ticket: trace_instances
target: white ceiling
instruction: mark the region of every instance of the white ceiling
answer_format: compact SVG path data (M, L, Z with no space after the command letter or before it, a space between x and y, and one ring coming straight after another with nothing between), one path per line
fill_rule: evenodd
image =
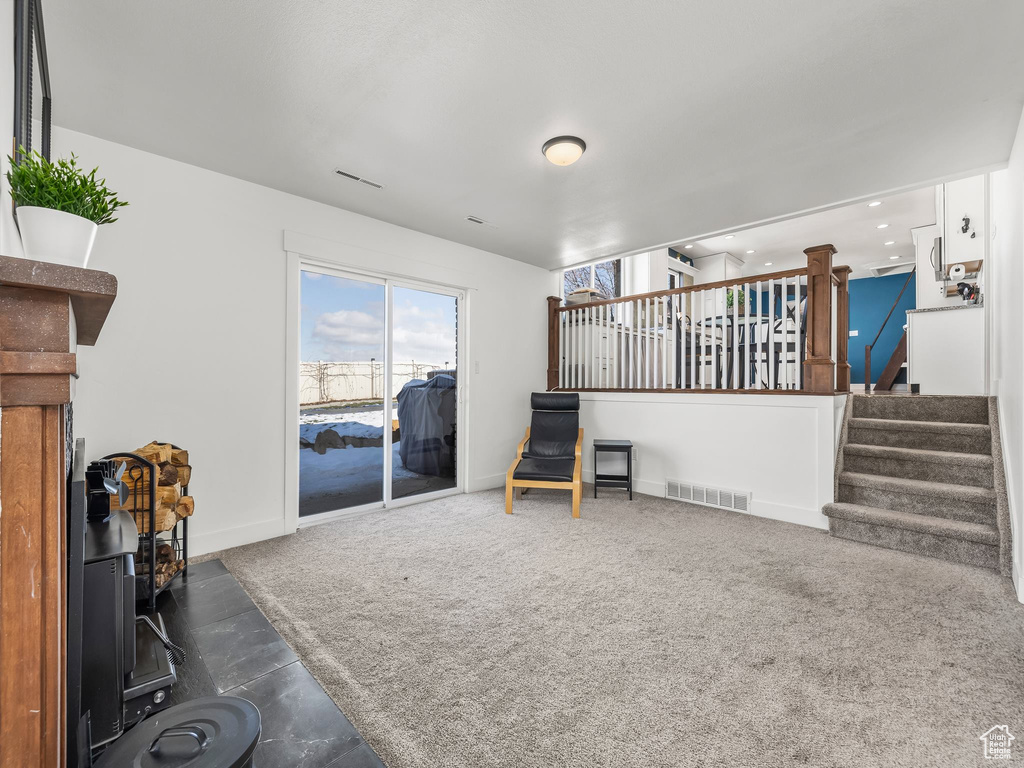
M851 279L873 276L869 267L881 265L887 269L897 264L907 266L900 271L908 271L916 259L910 229L936 223L935 188L930 186L920 190L875 198L881 205L870 207L864 202L698 240L679 243L672 247L693 259L699 269L702 257L727 251L745 262L742 273L750 275L805 266L806 262L805 248L831 242L837 251L832 263L852 267ZM877 229L880 224L888 224L884 229ZM883 244L893 240L891 247Z
M1024 101L1024 3L1019 0L855 0L745 0L649 0L641 4L609 0L517 0L513 2L268 0L44 0L57 124L549 268L635 250L1006 162ZM582 136L589 148L580 162L564 169L548 164L539 151L546 138L565 133ZM387 185L380 192L331 173L337 167ZM467 214L493 222L493 228L464 221Z

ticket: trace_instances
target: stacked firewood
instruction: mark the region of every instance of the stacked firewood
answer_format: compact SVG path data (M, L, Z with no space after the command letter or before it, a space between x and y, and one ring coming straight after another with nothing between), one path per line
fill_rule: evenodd
M155 579L157 590L161 587L184 567L184 560L177 558L173 546L166 542L160 542L156 548L156 558ZM144 555L143 547L141 545L136 555L137 575L148 576L149 572L149 561Z
M191 496L182 495L182 488L189 484L191 475L188 452L174 447L168 443L152 442L132 452L156 465L155 512L155 532L170 531L178 521L193 514L195 502ZM111 497L111 507L131 511L140 534L149 532L150 518L150 470L147 465L129 460L121 481L128 488L128 496L124 506L120 506L117 495Z

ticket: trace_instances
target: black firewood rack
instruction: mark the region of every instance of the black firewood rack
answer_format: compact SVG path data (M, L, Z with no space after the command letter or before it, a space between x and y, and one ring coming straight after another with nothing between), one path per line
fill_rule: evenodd
M125 479L132 482L132 509L130 513L135 520L137 529L143 529L146 525L140 525L140 515L148 515L148 531L139 534L139 549L142 558L136 556L136 602L147 601L149 612L155 612L157 596L169 587L179 576L187 582L188 558L188 517L177 520L169 531L156 532L156 492L159 469L157 464L135 453L125 452L106 455L103 459L128 460L129 466L125 472ZM183 560L183 567L158 588L156 584L156 547L161 544L168 544L172 547L174 560ZM142 491L143 484L138 481L148 472L148 495ZM182 496L188 496L188 484L182 487ZM170 539L158 537L158 533L170 533ZM147 573L139 574L140 566L146 566ZM179 450L178 446L171 444L172 449Z

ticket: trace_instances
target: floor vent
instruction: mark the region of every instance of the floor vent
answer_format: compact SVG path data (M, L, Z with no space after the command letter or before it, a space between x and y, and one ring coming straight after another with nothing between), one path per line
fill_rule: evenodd
M711 487L674 480L666 480L666 498L743 512L749 512L751 497L750 493Z
M344 171L336 168L334 171L337 175L353 180L379 190L384 188L384 185L378 183L362 177Z

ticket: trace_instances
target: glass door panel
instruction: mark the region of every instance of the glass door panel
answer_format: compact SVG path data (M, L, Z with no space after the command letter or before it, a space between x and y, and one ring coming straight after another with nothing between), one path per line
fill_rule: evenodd
M391 357L393 439L391 467L391 499L398 499L457 487L456 460L456 426L458 406L457 321L458 302L456 296L394 284L392 298Z
M386 282L344 277L303 268L300 283L301 309L299 465L299 517L384 502L384 441L385 399L388 389L384 378Z

